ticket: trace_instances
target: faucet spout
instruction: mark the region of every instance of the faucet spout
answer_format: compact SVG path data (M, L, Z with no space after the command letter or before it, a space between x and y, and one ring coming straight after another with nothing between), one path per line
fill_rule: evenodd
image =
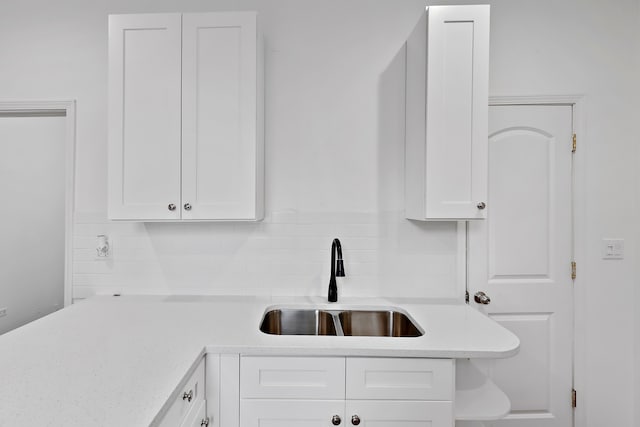
M335 238L332 243L331 252L331 273L328 292L328 302L337 302L338 296L336 280L336 277L344 277L345 275L342 253L341 244L339 239ZM337 253L337 265L336 262L336 251Z

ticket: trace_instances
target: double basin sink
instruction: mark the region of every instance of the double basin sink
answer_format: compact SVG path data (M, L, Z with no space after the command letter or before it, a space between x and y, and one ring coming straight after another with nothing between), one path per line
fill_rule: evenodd
M329 336L358 336L391 337L418 337L423 335L423 331L407 313L397 308L381 309L342 309L338 310L313 308L274 308L268 310L263 317L260 328L263 333L275 335L306 335Z

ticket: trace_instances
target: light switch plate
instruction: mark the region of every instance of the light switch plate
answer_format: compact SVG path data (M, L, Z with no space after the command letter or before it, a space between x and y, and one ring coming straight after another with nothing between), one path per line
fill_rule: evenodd
M624 259L624 239L602 239L602 259Z

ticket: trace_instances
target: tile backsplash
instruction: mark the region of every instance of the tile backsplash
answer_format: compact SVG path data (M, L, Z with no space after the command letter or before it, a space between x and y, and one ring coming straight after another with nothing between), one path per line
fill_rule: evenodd
M464 293L464 244L455 222L417 222L404 219L402 212L364 213L307 213L284 211L268 213L264 221L253 223L229 222L155 223L113 222L98 214L76 213L74 222L73 257L73 298L78 299L97 294L175 294L291 296L326 294L330 272L330 250L332 239L337 236L342 242L346 276L338 279L339 296L373 296L441 298L458 298ZM97 235L109 235L112 255L106 259L96 257Z

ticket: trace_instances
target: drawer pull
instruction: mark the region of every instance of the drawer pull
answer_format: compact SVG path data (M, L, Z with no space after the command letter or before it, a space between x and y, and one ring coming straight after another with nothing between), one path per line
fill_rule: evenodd
M341 419L339 415L334 415L332 418L332 423L335 427L336 426L341 424Z
M184 392L182 398L183 401L186 400L190 403L193 397L193 391L191 390L188 391L190 392Z
M356 426L360 424L361 421L358 415L353 415L351 419L351 423Z

